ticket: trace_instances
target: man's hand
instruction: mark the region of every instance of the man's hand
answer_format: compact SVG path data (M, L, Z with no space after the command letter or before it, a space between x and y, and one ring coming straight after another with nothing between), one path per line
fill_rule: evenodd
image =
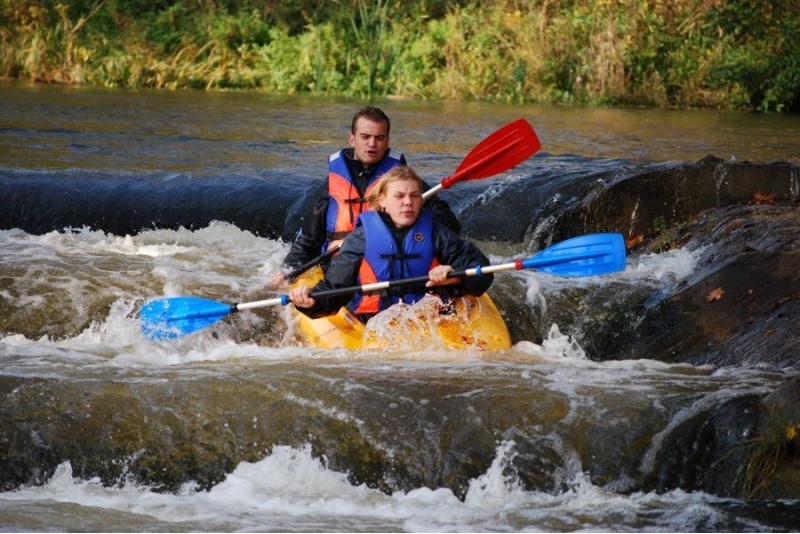
M285 286L287 283L286 275L282 271L278 271L272 273L267 280L267 287L277 288Z

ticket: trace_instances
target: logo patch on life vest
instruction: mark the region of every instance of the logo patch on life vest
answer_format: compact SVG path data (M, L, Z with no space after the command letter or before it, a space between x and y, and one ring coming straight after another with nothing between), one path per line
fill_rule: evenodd
M420 232L416 232L413 237L416 242L422 242L424 239L424 235Z

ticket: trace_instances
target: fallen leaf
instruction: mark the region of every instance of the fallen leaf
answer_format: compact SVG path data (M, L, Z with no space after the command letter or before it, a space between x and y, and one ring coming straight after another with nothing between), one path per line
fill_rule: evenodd
M753 193L753 198L750 204L772 204L776 201L777 193L762 193L757 191Z
M642 234L637 234L639 235L629 237L626 241L626 248L631 249L642 242L644 239L644 235Z
M719 287L715 289L711 291L710 291L706 297L707 302L710 302L721 299L724 294L724 290L720 287Z

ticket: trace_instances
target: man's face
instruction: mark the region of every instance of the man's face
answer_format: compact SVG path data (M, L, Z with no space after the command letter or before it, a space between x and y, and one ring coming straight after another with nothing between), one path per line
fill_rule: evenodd
M366 118L362 117L357 120L356 125L355 133L349 135L348 141L350 146L354 148L354 154L356 159L367 165L373 165L377 163L382 159L389 147L389 136L387 130L387 124L383 122L374 122Z

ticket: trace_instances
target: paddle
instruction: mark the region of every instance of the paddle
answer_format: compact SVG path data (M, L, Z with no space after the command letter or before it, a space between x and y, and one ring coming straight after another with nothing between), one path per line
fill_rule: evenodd
M503 264L486 266L451 272L448 277L476 276L510 270L533 269L556 276L578 277L593 276L616 272L624 269L626 254L624 240L620 233L597 233L572 238L549 247L529 258ZM235 312L275 305L286 305L291 302L286 294L276 298L246 303L228 304L198 297L171 297L152 301L143 306L140 312L143 334L150 340L173 339L200 330ZM321 298L379 291L398 286L424 283L429 279L424 276L314 292L310 293L313 298Z
M426 200L443 189L447 189L457 182L484 179L506 171L521 163L534 154L541 148L541 144L535 132L529 122L524 119L518 119L491 134L472 149L462 161L455 173L445 178L441 182L424 193L422 200ZM339 247L333 247L324 253L299 267L285 276L287 280L292 280L315 266L332 257Z

